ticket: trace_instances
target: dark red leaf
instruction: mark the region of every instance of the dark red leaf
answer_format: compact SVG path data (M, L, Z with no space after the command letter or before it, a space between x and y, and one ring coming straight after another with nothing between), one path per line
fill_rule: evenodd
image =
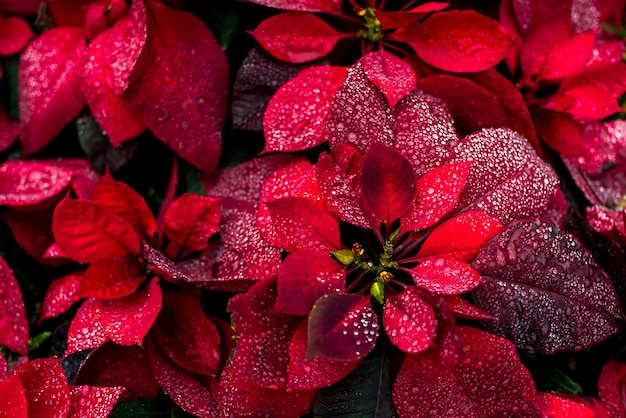
M146 344L146 349L152 370L157 380L167 395L179 406L184 410L196 416L210 418L215 417L219 415L218 406L214 396L211 392L217 390L217 382L211 377L206 377L207 384L198 376L182 368L173 362L164 355L150 337Z
M340 249L339 220L317 203L311 200L297 197L286 197L266 203L271 215L271 221L276 232L274 244L287 251L292 252L303 249L313 249L325 252L330 252Z
M369 302L369 298L361 295L332 293L322 296L314 305L309 316L308 343L306 359L320 357L337 360L350 361L361 359L373 349L378 335L378 323L377 318Z
M442 363L451 367L458 365L460 363L462 354L462 346L458 327L453 312L449 310L442 296L430 292L422 288L415 288L414 291L426 302L433 308L436 318L437 324L437 328L434 341L434 346L437 356Z
M537 220L533 221L520 221L510 225L481 250L472 265L483 277L483 283L473 291L474 299L478 307L499 319L483 324L489 331L512 340L520 349L550 354L561 351L585 348L604 340L622 329L624 325L618 298L612 283L588 251L576 240L556 227Z
M104 332L109 339L118 344L125 345L141 345L145 335L152 326L161 308L162 302L162 293L158 283L158 279L154 278L143 288L130 295L120 299L106 300L100 302L100 320Z
M485 70L495 65L504 58L513 44L511 39L506 30L496 21L484 16L473 10L465 10L461 11L440 12L426 19L422 24L425 35L408 41L420 58L430 65L446 71L457 72L472 72Z
M76 117L85 104L85 100L80 90L81 76L81 64L85 48L84 32L82 28L59 27L48 30L35 39L25 50L20 57L18 80L19 103L22 149L25 155L33 154L43 148L60 132L63 127Z
M115 299L127 296L134 292L146 278L146 274L141 264L134 260L130 260L122 258L111 258L94 262L84 273L77 292L79 297L91 297L99 299Z
M130 224L138 235L145 239L151 238L154 234L156 230L156 223L153 214L143 198L129 186L112 178L108 171L100 180L94 189L89 200L102 206L106 207Z
M401 222L402 231L418 230L434 225L458 203L459 196L465 185L471 164L469 161L464 163L448 164L436 168L426 173L417 180L416 187L416 196L409 212L402 217Z
M581 125L577 122L573 120L572 116L567 113L543 108L533 108L532 113L534 118L537 131L542 140L551 148L569 157L575 157L585 153L584 151L587 146L581 135Z
M470 266L464 262L453 258L445 258L435 256L422 261L418 266L405 270L410 273L415 283L419 286L427 289L432 292L442 294L460 294L473 289L482 281L480 274Z
M287 389L291 391L313 390L328 386L339 381L354 369L358 364L360 360L348 361L340 361L322 357L317 357L310 359L306 359L308 339L307 331L308 329L308 321L303 321L295 330L289 344L289 355L288 380Z
M85 271L78 271L80 272L71 273L61 278L52 281L48 287L43 301L41 315L39 320L40 322L46 319L60 315L68 311L73 304L80 300L78 293L78 289Z
M106 207L84 200L72 200L67 197L57 205L54 213L52 227L56 241L62 251L66 256L83 263L91 263L109 258L120 256L137 255L140 249L140 241L132 226Z
M626 414L626 365L611 358L603 367L598 380L598 392L603 405L610 417L619 417Z
M274 311L287 314L298 315L308 315L316 301L323 295L333 293L342 293L345 289L345 268L337 262L326 252L312 250L300 250L289 255L281 265L278 273L277 290L278 296L274 307Z
M24 14L33 15L37 13L40 3L38 0L28 0L24 1L18 0L1 0L0 4L0 8L3 12L7 13Z
M297 151L312 148L324 142L323 134L324 122L328 112L329 99L333 97L345 79L346 67L324 66L313 66L303 70L279 88L269 102L265 111L263 121L263 129L265 136L265 146L262 152L283 151Z
M64 372L57 358L43 358L29 361L19 366L13 371L13 375L18 376L25 392L28 406L28 416L45 418L64 417L69 413L70 407L70 389Z
M436 2L428 2L406 11L394 11L374 10L374 14L379 21L383 29L393 29L406 27L422 19L432 13L444 9L449 6L448 3Z
M367 54L362 59L363 70L368 79L384 94L388 101L391 108L395 107L396 103L416 88L416 74L407 62L388 52L381 50Z
M27 22L23 18L12 16L0 17L0 55L5 56L16 54L23 49L34 35Z
M314 60L323 57L331 51L339 40L349 34L340 33L321 19L310 13L294 12L286 12L271 17L263 21L255 30L250 33L260 45L276 58L293 63L300 63Z
M8 378L0 382L0 392L3 395L0 399L0 414L5 417L20 418L28 418L28 406L25 392L18 376L17 375L13 375Z
M185 193L177 199L169 206L165 215L165 232L170 241L167 252L173 258L183 258L190 253L205 250L209 244L209 238L217 231L220 218L219 199L207 196L200 196L189 193Z
M456 317L466 319L494 319L492 316L472 304L462 297L457 295L441 295L444 301L446 306Z
M221 134L227 108L228 68L225 54L204 23L188 12L171 10L156 2L147 2L148 32L153 34L143 52L146 59L145 64L139 73L134 73L132 82L122 96L131 111L141 119L161 141L170 147L180 156L206 173L215 171L221 148ZM197 132L204 132L198 137Z
M76 352L99 347L109 340L100 321L101 302L96 299L87 299L80 307L76 313L69 327L67 341L67 349L64 354L64 358Z
M410 208L416 194L415 174L411 165L400 153L378 142L374 142L370 146L364 157L361 169L360 184L363 200L376 217L384 222L389 226L405 212Z
M113 26L96 37L87 48L83 62L83 78L81 87L94 118L115 147L125 141L138 135L145 130L145 125L134 113L130 111L120 96L128 87L131 75L135 69L140 55L145 47L147 38L146 19L146 14L144 2L133 2L128 14L123 16Z
M341 0L262 0L243 0L254 3L283 10L301 11L318 12L341 12Z
M156 275L165 280L175 283L182 284L187 282L191 279L180 269L179 269L175 263L155 248L145 242L142 242L141 258L145 260L147 268Z
M163 353L179 366L194 374L215 375L220 364L220 337L217 327L204 313L198 300L191 296L181 293L171 293L164 296L164 305L153 327L153 335Z
M82 386L73 386L70 391L71 401L71 408L67 418L81 418L85 417L102 418L107 418L125 388L120 386L114 387L101 387L84 385Z
M409 288L403 292L396 295L387 297L385 302L383 314L383 322L385 330L392 343L405 352L414 354L422 351L433 345L437 327L437 322L433 308L422 299L418 295Z
M23 299L20 289L11 269L4 260L0 257L0 344L22 355L26 355L28 351L28 343L29 329Z
M0 153L6 150L14 144L17 139L19 135L19 124L17 121L9 119L4 106L0 105ZM1 70L0 75L1 77Z
M449 367L441 363L434 352L430 351L406 357L400 369L393 388L393 399L399 417L431 416L542 416L541 401L530 374L520 361L513 344L504 339L470 327L459 327L463 348L462 360L457 366Z
M90 4L86 11L85 18L85 30L87 38L92 41L97 36L115 23L119 19L125 15L128 10L128 4L123 0L99 0Z
M119 398L119 402L137 398L155 398L160 388L152 373L145 350L137 346L122 346L109 342L91 352L81 366L78 372L75 383L81 385L112 387L122 386L126 389Z
M26 211L16 210L7 211L0 215L0 217L10 228L14 238L19 245L31 256L40 262L44 262L44 257L50 246L54 244L54 238L51 227L53 211L51 207L46 209L35 211L30 210Z
M503 229L502 223L497 219L482 212L466 212L439 225L428 237L421 248L418 257L423 258L435 256L445 256L456 259L461 261L470 262L482 247L486 244Z

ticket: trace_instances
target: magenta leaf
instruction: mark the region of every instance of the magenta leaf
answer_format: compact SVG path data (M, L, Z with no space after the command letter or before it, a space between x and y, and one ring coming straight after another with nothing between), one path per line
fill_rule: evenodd
M28 351L28 346L29 328L21 292L17 282L10 268L4 259L0 258L0 344L22 355L26 355Z
M162 293L158 283L158 279L154 278L143 288L126 297L112 300L104 300L100 302L100 320L104 332L107 337L114 342L121 345L141 345L146 334L153 324L161 308L162 302Z
M85 104L85 100L80 89L81 77L81 63L85 48L84 32L82 28L59 27L48 30L35 39L21 55L18 78L19 106L22 148L25 155L32 154L40 150L52 140L66 124L76 117Z
M422 299L417 293L413 292L411 288L407 288L404 292L386 298L383 314L383 322L385 330L392 343L405 352L413 354L423 351L433 345L437 327L437 322L433 308Z
M510 225L480 251L472 265L483 277L483 283L472 292L477 306L498 319L484 323L485 328L514 342L520 349L549 354L566 350L581 349L602 341L622 329L624 325L618 298L612 283L588 251L569 235L564 233L554 226L541 221L520 221Z
M214 396L211 392L212 389L200 376L182 368L165 356L155 343L149 338L146 344L146 349L152 370L156 379L167 395L178 405L186 411L201 417L213 417L218 416L218 407ZM206 382L210 383L214 382L213 377L207 377Z
M425 33L412 39L403 39L413 47L420 58L430 65L443 70L453 72L472 72L485 70L495 65L504 58L513 44L506 30L495 20L488 18L473 10L464 10L462 11L440 12L429 17L422 24Z
M28 23L23 18L14 16L6 16L1 18L0 23L0 55L5 56L16 54L23 49L34 35Z
M362 358L370 352L375 345L378 334L378 321L367 297L353 294L338 294L334 293L322 296L315 304L309 316L308 336L309 336L306 359L321 357L337 360L351 361Z
M337 251L340 247L339 220L317 203L311 200L297 197L286 197L266 203L271 215L271 220L276 233L275 244L287 251L292 252L302 249L313 249L328 252Z
M298 315L308 315L316 301L323 295L333 293L342 293L345 289L345 272L343 266L331 258L327 252L322 252L310 249L298 251L289 255L282 264L278 273L277 290L278 297L274 306L274 311L287 314Z
M146 44L147 36L145 7L144 2L133 2L128 14L124 15L113 26L96 37L87 48L83 62L84 69L81 88L93 116L102 130L105 131L113 146L117 146L123 142L136 136L145 130L145 125L138 117L129 110L120 96L129 84L130 77L136 66L140 55Z
M396 103L416 88L416 77L415 73L408 63L394 55L381 50L370 53L364 56L362 60L363 70L370 81L375 84L387 99L391 108L395 107Z
M71 402L71 406L68 418L80 418L84 417L103 418L107 418L125 388L120 386L114 387L101 387L84 385L82 386L72 386L70 390Z
M90 263L108 258L119 256L138 255L140 248L139 238L130 224L125 221L108 208L86 200L72 200L67 197L57 205L54 213L52 227L56 241L62 251L66 256L83 263Z
M264 115L263 124L266 144L262 152L283 151L297 151L312 148L324 142L323 134L324 122L328 112L329 99L333 97L344 80L346 72L346 67L322 66L315 66L304 69L278 89L267 105Z
M427 289L432 292L440 294L460 294L468 291L476 287L482 280L480 274L469 265L462 261L452 258L445 258L435 256L421 262L418 266L405 270L410 273L415 283L419 286Z
M301 11L318 12L341 12L341 0L243 0L254 3L283 10Z
M172 293L164 295L164 305L153 327L153 335L162 352L179 366L194 374L215 375L220 363L220 337L216 326L203 312L202 307L198 300L191 296L180 293Z
M99 299L115 299L127 296L134 292L146 278L146 274L141 264L134 260L130 260L122 258L109 258L107 259L95 262L87 268L83 275L77 292L79 297L91 297Z
M78 289L83 277L83 271L71 273L61 278L54 280L48 287L43 301L41 315L39 321L54 317L64 313L76 302L80 299Z
M145 64L121 96L132 112L142 120L160 140L170 147L180 156L204 172L210 173L215 170L221 148L221 132L227 108L228 70L225 54L204 23L187 12L171 10L157 2L147 2L148 32L153 34L143 52L146 57ZM197 132L204 132L201 138Z
M443 364L432 351L407 356L400 369L393 388L393 399L399 417L434 416L542 416L541 401L530 374L520 361L514 345L504 339L470 327L459 327L463 347L462 361L458 365L450 367Z
M29 361L19 366L13 371L13 375L18 376L25 392L28 406L28 416L47 418L58 417L66 417L70 410L70 388L63 370L57 358L43 358Z
M410 208L416 194L415 183L415 174L411 165L400 153L378 142L373 142L364 157L361 169L360 183L363 200L376 217L384 222L389 226L405 212Z
M261 46L276 58L293 63L301 63L314 60L323 57L331 51L339 40L349 34L344 34L337 31L321 19L311 13L291 12L286 12L271 17L263 21L254 31L250 32Z
M138 398L155 398L160 388L152 373L145 350L137 346L121 346L108 341L106 344L90 353L79 369L75 384L82 385L111 387L122 386L126 389L119 399L121 401Z
M610 417L618 417L626 414L626 365L614 359L610 359L603 367L598 380L598 391L602 404L607 411Z

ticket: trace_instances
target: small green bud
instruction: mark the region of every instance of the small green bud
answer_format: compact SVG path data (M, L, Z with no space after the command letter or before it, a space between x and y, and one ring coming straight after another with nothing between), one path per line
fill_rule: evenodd
M344 249L333 252L331 252L331 255L338 261L342 264L347 266L351 264L354 260L355 255L351 249Z
M381 305L384 304L384 285L381 281L376 281L371 285L370 289L370 293Z

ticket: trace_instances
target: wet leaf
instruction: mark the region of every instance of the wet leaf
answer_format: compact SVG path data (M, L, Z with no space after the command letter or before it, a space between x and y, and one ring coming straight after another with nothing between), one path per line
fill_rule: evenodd
M614 359L610 359L603 367L598 380L598 392L603 405L610 417L618 417L626 414L626 398L625 394L626 384L626 365Z
M276 58L293 63L301 63L311 61L323 57L331 51L339 40L347 35L337 31L321 19L311 13L291 12L285 12L266 19L255 29L250 33L260 45Z
M297 151L312 148L324 142L323 136L324 122L328 112L329 99L333 97L344 80L346 72L346 67L320 66L313 66L303 70L280 87L269 101L264 114L263 125L265 144L263 152L282 151Z
M482 324L486 329L513 341L520 349L550 354L561 351L585 348L604 340L623 328L624 324L618 299L613 285L589 252L570 236L554 226L538 221L520 221L510 225L481 250L472 265L483 277L483 283L472 292L477 306L499 319Z
M134 292L146 278L146 274L142 267L137 261L120 258L110 258L100 261L96 261L85 270L79 285L77 292L77 296L82 297L90 297L100 299L115 299L127 296Z
M434 416L448 417L461 416L541 416L540 401L530 373L525 369L518 357L513 344L504 339L470 327L459 327L463 349L462 359L458 365L451 367L444 365L432 351L407 356L400 369L393 388L393 400L399 417Z
M462 261L452 258L446 258L438 256L434 256L424 260L414 268L405 269L411 276L416 284L432 292L440 294L460 294L473 289L482 281L480 274L469 265Z
M57 205L54 213L52 227L57 244L66 256L83 263L89 263L118 256L137 255L140 249L139 237L130 224L125 221L109 209L101 205L85 200L72 200L67 197Z
M416 7L406 11L396 11L374 10L374 14L379 21L383 29L393 29L406 27L426 17L431 13L445 9L448 5L447 3L439 2L426 2Z
M116 402L121 394L125 390L122 386L112 387L99 387L83 385L84 386L73 386L70 391L71 401L71 407L68 418L79 418L88 416L95 418L104 418L108 417Z
M24 389L28 406L28 412L29 416L35 416L44 418L61 417L65 417L68 413L70 409L70 388L68 384L67 379L57 358L43 358L29 361L19 366L13 371L13 375L18 377Z
M0 393L4 394L0 401L0 413L8 417L21 418L28 418L28 406L25 392L18 376L14 375L0 381Z
M394 55L381 50L370 53L364 56L362 60L363 70L370 81L372 81L387 99L391 108L395 107L397 102L416 88L416 77L415 73L408 63Z
M428 304L409 288L403 292L392 296L387 297L383 313L383 322L385 330L391 341L395 345L401 350L408 353L418 353L432 346L436 331L437 325L437 321L432 307Z
M254 3L266 6L284 10L320 12L341 12L341 0L265 0L244 0Z
M69 274L61 278L54 280L47 288L43 303L41 314L39 321L60 315L66 312L73 304L79 300L78 289L82 279L83 271Z
M101 302L96 299L86 299L77 311L69 327L67 341L67 348L63 358L79 351L100 347L109 340L100 321Z
M19 106L22 149L25 155L32 154L40 150L52 140L61 130L66 125L77 116L86 103L80 90L81 78L81 63L85 48L83 28L58 27L48 30L34 40L21 55L19 71Z
M575 416L582 418L590 418L599 417L594 412L593 405L591 402L583 398L571 395L547 393L543 393L542 396L547 405L547 412L549 416L555 418Z
M0 344L22 355L26 355L28 351L28 344L29 328L22 296L20 289L11 269L4 259L0 258Z
M366 416L376 418L391 418L396 416L391 399L392 375L392 365L386 357L375 357L361 362L354 371L339 382L329 387L320 389L315 399L313 410L316 417L325 418L335 417L339 415L349 417Z
M374 348L378 334L378 321L369 302L369 298L364 296L349 294L338 294L334 293L322 296L315 304L309 316L309 323L308 334L309 338L306 359L317 357L323 357L331 359L349 361L363 358Z

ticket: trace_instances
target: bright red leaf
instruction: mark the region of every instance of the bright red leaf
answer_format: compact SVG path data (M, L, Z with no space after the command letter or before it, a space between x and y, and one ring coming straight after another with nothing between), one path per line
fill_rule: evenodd
M243 0L254 3L283 10L301 11L318 12L341 12L341 0Z
M28 23L22 18L13 16L1 17L0 15L0 55L5 56L16 54L23 49L34 35Z
M28 350L28 341L29 331L24 304L19 286L10 268L4 259L0 258L0 344L22 355L26 355Z
M122 258L109 258L103 260L97 261L89 266L83 275L77 292L80 297L91 297L99 299L115 299L127 296L134 292L146 278L146 274L141 264L134 260L130 260Z
M0 415L4 417L21 418L28 418L28 407L26 395L23 387L18 376L17 375L13 375L0 382L0 392L3 395L0 399Z
M422 299L418 295L409 288L403 292L386 298L383 314L383 322L385 330L391 341L395 345L402 351L413 354L418 353L428 348L433 345L437 327L437 322L433 308Z
M293 63L300 63L314 60L322 57L329 53L340 39L351 35L338 32L321 19L310 13L290 12L285 12L266 19L251 33L260 45L276 58Z
M19 366L13 371L13 375L18 376L24 389L28 406L28 416L47 418L66 417L70 410L70 388L63 370L57 358L43 358L29 361Z
M35 39L25 50L20 57L18 84L22 150L25 155L33 154L43 148L60 132L63 127L76 117L85 104L85 100L80 89L82 62L85 46L84 33L82 28L59 27L48 30Z
M61 278L54 280L48 287L43 301L41 315L39 320L40 322L46 319L60 315L68 311L71 306L80 299L78 289L83 277L84 271L71 273Z
M109 340L100 321L101 302L96 299L86 299L77 311L69 327L67 341L67 349L64 354L64 358L76 352L99 347Z
M453 258L445 258L435 256L423 261L414 268L406 269L411 275L416 284L438 294L460 294L473 289L482 281L480 274L470 266L464 262Z
M71 402L71 406L68 418L81 418L85 417L98 418L104 418L108 417L117 401L125 388L120 386L114 387L100 387L83 385L85 386L72 386L70 390Z
M211 173L215 170L221 149L221 133L227 106L228 78L228 66L224 52L204 23L188 12L171 10L157 2L147 2L147 29L152 35L144 51L146 63L121 96L133 113L146 124L157 137L183 158L206 173ZM198 131L204 134L198 137Z
M589 418L600 418L600 416L594 414L593 404L583 398L573 395L542 393L542 397L546 403L548 418L566 418L570 417Z
M73 200L66 197L57 206L54 213L52 226L55 238L60 248L66 256L83 263L91 263L105 259L119 256L138 255L140 248L140 240L132 226L106 207L86 200Z
M406 27L426 17L431 13L442 10L448 7L448 3L438 2L427 2L416 7L406 11L396 11L374 10L374 14L379 21L383 29L393 29Z

